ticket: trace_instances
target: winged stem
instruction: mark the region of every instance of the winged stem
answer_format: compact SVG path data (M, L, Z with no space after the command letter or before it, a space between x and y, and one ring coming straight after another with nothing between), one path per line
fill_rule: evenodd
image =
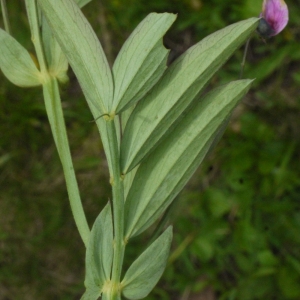
M49 74L44 52L40 31L38 12L36 0L26 0L26 6L31 29L32 39L39 63L42 75L44 79L43 88L44 98L46 109L52 132L59 155L62 164L68 192L71 208L75 221L75 222L85 246L87 246L90 234L90 230L86 219L81 200L70 151L61 102L57 80Z
M111 280L111 289L108 293L108 299L113 300L119 299L120 295L120 279L125 249L124 232L124 193L123 180L121 177L119 144L118 145L117 131L114 119L107 120L107 133L109 142L109 146L111 155L110 181L112 186L113 198L113 208L114 230L114 251L112 271Z

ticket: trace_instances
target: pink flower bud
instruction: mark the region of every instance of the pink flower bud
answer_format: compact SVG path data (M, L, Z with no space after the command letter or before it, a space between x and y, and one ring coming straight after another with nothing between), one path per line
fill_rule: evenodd
M260 15L261 19L258 26L257 30L260 35L265 38L268 38L272 36L276 35L284 29L288 22L288 8L284 0L264 0L263 3L262 13Z

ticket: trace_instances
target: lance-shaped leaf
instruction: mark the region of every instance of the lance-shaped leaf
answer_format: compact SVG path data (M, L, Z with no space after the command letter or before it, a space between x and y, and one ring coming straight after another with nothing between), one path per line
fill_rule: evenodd
M68 81L67 71L68 69L68 61L54 37L54 36L44 16L42 16L42 33L44 48L46 56L50 74L55 77L61 82L64 83ZM76 0L76 2L80 8L81 8L90 2L92 0Z
M240 99L248 90L252 81L250 80L240 80L215 89L199 100L198 103L189 110L171 133L166 138L141 164L138 169L126 199L125 206L125 235L127 238L139 234L153 224L181 190L205 157L219 132L224 127L224 123Z
M259 18L252 18L247 20L233 24L207 37L187 51L168 68L159 82L138 104L128 120L124 133L123 140L121 146L121 163L123 174L129 171L136 165L163 139L163 135L167 133L184 111L201 92L209 80L215 73L226 61L232 54L249 36L256 29Z
M158 14L156 13L151 13L139 24L124 44L117 58L113 67L113 72L115 87L113 110L118 113L142 98L159 79L162 75L166 68L167 58L169 51L163 45L162 37L176 19L176 15L167 13Z
M84 295L83 294L83 299L96 299L100 296L102 289L106 282L110 281L110 274L112 265L113 253L113 226L111 209L111 205L108 203L99 215L96 220L91 231L90 239L89 244L87 248L86 255L86 274L85 281L86 291Z
M0 28L0 67L5 76L13 83L18 86L23 87L30 87L37 86L41 85L41 78L40 73L29 54L28 51L11 36L6 32Z
M99 115L108 112L112 104L113 90L113 85L111 72L106 58L100 43L91 26L74 0L62 0L58 1L46 0L37 0L56 38L76 75L87 100L91 102L99 111Z
M149 294L156 284L160 278L165 268L167 262L171 244L172 240L172 228L171 226L166 229L164 233L151 244L133 263L129 268L126 273L121 283L123 289L122 292L125 297L129 299L141 299L145 297Z
M67 70L68 72L68 61L61 48L57 42L54 36L44 15L42 15L42 34L44 49L46 57L49 72L53 77L57 78L60 82L64 83L68 81Z

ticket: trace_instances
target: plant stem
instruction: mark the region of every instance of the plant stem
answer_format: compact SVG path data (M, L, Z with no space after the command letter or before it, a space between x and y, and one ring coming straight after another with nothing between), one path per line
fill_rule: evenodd
M86 247L87 247L89 239L90 231L83 208L78 187L71 156L65 124L63 114L57 80L49 77L49 79L43 86L44 97L46 109L52 132L62 165L66 182L72 213L79 232Z
M4 26L5 30L8 34L11 34L11 29L9 20L8 15L7 6L6 4L6 0L1 0L1 4L2 14L4 22Z
M109 147L111 155L111 179L110 179L112 187L113 197L113 206L114 228L114 254L112 271L111 280L111 289L108 296L108 299L113 300L120 299L120 279L125 249L124 236L124 194L123 181L121 177L121 173L119 159L119 147L115 123L113 118L107 121L107 134L109 138Z
M242 79L243 75L244 69L245 64L248 50L251 38L252 37L249 37L246 43L244 52L243 57L243 61L242 59L240 74L239 79Z
M38 60L40 67L41 72L47 77L48 71L43 49L43 45L41 40L39 23L38 14L38 10L36 0L26 0L26 6L31 32L31 38L34 45Z
M31 29L32 39L40 66L41 72L44 79L43 88L44 98L46 109L52 132L59 155L63 168L68 193L72 212L75 222L85 246L87 247L90 235L90 231L83 208L74 169L69 146L61 102L57 80L51 77L48 71L47 65L44 54L42 41L41 40L37 6L36 4L36 0L26 0L26 6Z

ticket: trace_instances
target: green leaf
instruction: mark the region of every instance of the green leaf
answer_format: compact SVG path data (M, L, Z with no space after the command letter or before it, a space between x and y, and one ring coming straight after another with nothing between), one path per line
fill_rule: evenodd
M228 117L241 98L250 89L251 80L240 80L220 87L213 90L198 101L183 117L176 127L154 151L142 162L137 171L125 202L125 235L127 238L137 235L149 227L164 211L182 189L212 147L220 137L227 123Z
M172 238L172 227L170 226L167 230L146 249L132 264L127 271L121 284L123 288L122 292L125 297L129 299L141 299L145 297L149 294L156 284L160 278L165 268L167 262L171 244Z
M76 3L72 0L62 0L58 1L46 0L37 0L56 38L68 60L72 68L78 79L86 99L99 110L99 115L109 112L112 103L113 91L113 84L111 72L106 58L100 43L92 28Z
M124 179L124 197L126 198L128 194L128 193L133 181L138 168L138 166L136 167L128 173L126 175Z
M124 133L123 140L121 146L121 165L123 173L127 173L135 166L156 146L158 142L163 140L163 136L175 126L173 125L195 98L197 98L209 80L215 73L226 61L232 54L249 36L257 27L258 18L253 18L233 24L207 37L187 51L168 68L159 82L138 104L128 120Z
M96 300L100 297L101 293L102 292L98 289L100 288L87 288L87 289L81 298L81 300Z
M86 294L97 295L97 291L101 293L102 289L106 282L110 281L110 274L112 265L113 253L113 224L112 220L111 207L110 203L108 203L99 215L96 220L91 231L90 241L86 252L86 270L85 285L87 289Z
M61 48L57 42L46 19L44 15L42 17L42 36L45 54L47 62L49 72L53 77L57 78L60 82L64 83L68 81L67 70L68 72L68 61Z
M76 0L76 2L80 8L81 8L93 0Z
M23 87L29 87L38 86L42 84L42 78L38 69L35 65L27 50L20 44L11 36L7 33L4 30L0 29L0 67L5 76L13 83L18 86Z
M139 100L146 94L159 79L162 75L166 68L167 58L169 51L163 45L162 37L176 19L176 15L167 13L158 14L156 13L151 13L139 24L124 44L117 58L113 67L113 72L115 85L115 89L113 105L113 110L117 113L125 109Z

